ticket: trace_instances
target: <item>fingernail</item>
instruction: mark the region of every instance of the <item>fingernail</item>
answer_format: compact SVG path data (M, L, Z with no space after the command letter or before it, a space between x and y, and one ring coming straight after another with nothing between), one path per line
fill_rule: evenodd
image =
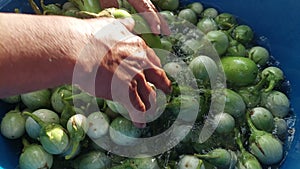
M160 25L156 25L158 26L151 26L152 32L155 34L160 34Z
M160 25L157 25L157 29L160 34L161 29Z
M163 29L163 34L167 36L171 34L171 30L168 28L164 30Z
M171 93L172 89L172 83L169 79L167 82L166 89L168 93Z

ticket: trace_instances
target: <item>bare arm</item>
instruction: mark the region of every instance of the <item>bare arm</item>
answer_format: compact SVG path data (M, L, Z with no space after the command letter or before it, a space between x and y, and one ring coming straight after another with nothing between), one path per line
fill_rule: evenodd
M86 39L87 38L81 38L85 36L85 32L79 32L79 20L75 19L72 23L73 18L66 21L64 17L53 16L49 17L42 17L34 15L6 14L2 13L0 16L0 35L1 39L0 44L0 96L3 97L35 90L49 87L53 87L62 84L71 82L73 68L76 61L76 54Z

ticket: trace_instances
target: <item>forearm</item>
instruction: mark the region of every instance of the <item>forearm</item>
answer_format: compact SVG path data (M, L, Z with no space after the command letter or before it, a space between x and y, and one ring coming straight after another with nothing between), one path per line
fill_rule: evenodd
M0 35L1 39L0 44L0 97L5 97L11 95L17 94L44 88L48 88L67 83L71 83L73 70L76 63L76 59L78 54L87 40L85 29L80 30L80 21L77 19L67 21L63 18L58 16L46 16L48 17L19 14L0 14Z

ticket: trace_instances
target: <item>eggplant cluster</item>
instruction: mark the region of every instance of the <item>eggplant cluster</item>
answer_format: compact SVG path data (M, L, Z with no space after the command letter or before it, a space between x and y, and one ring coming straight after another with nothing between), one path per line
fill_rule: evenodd
M153 0L160 14L167 22L171 31L171 35L156 35L142 32L150 32L149 27L142 16L138 15L126 0L119 1L120 8L100 9L99 1L91 0L70 0L62 4L46 4L41 0L41 5L37 5L34 1L29 0L32 7L37 14L52 15L63 15L81 18L110 17L120 18L127 17L132 17L136 23L134 31L145 40L148 45L153 48L161 60L162 66L172 83L173 90L168 96L157 91L158 108L155 114L147 116L150 120L145 128L138 128L130 120L128 111L120 103L95 97L73 85L64 85L49 89L45 89L0 99L13 107L7 112L1 122L1 133L5 138L21 140L24 147L20 153L19 164L21 169L51 168L98 169L106 168L119 169L212 169L216 168L225 169L256 169L272 167L278 167L283 160L286 153L285 146L288 142L291 126L288 121L294 119L288 95L287 82L284 73L276 63L269 50L257 41L258 37L249 25L240 22L238 17L231 14L198 2L194 2L180 7L178 0L165 0L161 1ZM167 131L170 127L180 140L177 144L161 154L153 156L142 153L134 157L126 157L126 154L115 154L107 150L122 147L129 147L133 149L143 147L137 140L141 138L153 137ZM103 147L103 143L108 143L107 147Z

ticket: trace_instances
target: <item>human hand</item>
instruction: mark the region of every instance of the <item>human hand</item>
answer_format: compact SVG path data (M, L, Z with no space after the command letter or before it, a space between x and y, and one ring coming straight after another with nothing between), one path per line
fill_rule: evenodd
M170 33L170 31L167 23L161 15L160 16L157 10L151 1L152 0L127 0L137 11L138 12L143 15L143 16L150 26L151 30L154 34L160 34L169 35ZM116 7L117 8L119 7L118 2L117 0L100 0L101 7L104 8Z
M148 82L154 84L157 89L160 89L166 93L170 92L171 84L161 66L160 61L153 50L147 46L145 42L139 37L131 33L134 26L134 21L130 18L117 20L112 18L103 18L99 19L94 19L86 20L91 27L92 36L90 36L91 41L83 50L79 58L79 62L78 70L87 72L74 81L89 92L103 98L110 99L117 101L124 105L127 109L130 117L133 122L140 126L145 123L145 113L154 113L155 109L155 90L150 86Z
M149 82L166 93L170 91L171 84L165 73L160 67L160 61L151 48L149 48L141 38L131 33L134 26L134 21L132 18L120 19L102 17L93 19L80 19L69 17L52 15L44 16L40 15L14 14L0 14L2 24L0 28L0 34L2 38L0 44L6 48L0 48L1 72L0 97L5 97L46 88L52 88L64 84L70 84L77 85L82 89L96 96L107 99L118 101L126 107L132 120L137 124L145 123L144 114L154 112L155 108L155 90L147 83ZM26 29L20 30L25 25ZM19 37L16 41L15 36Z

